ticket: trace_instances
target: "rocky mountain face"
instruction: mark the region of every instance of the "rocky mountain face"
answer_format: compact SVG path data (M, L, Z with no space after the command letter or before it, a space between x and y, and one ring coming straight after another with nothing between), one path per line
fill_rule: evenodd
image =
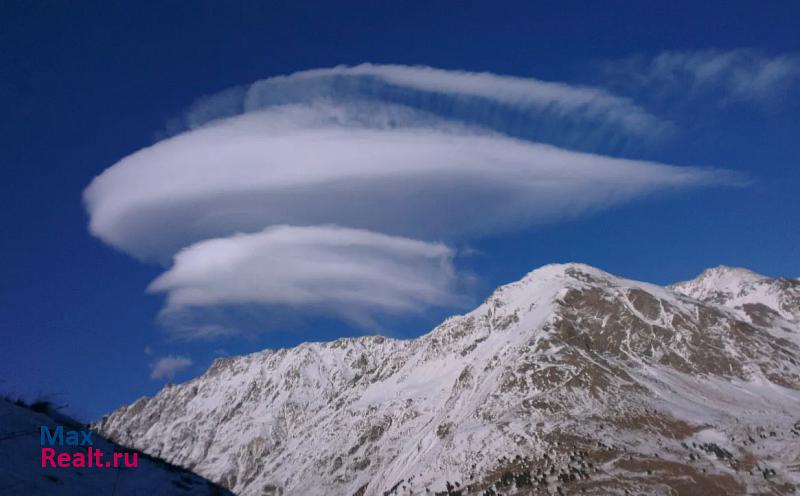
M218 482L240 495L249 495L590 494L793 494L800 486L800 280L770 279L740 269L714 268L694 280L665 288L620 278L583 264L547 265L498 290L473 312L448 319L428 334L409 341L375 336L316 343L216 360L205 374L184 384L168 386L153 398L144 398L105 417L95 428L118 442L164 458Z
M800 279L768 278L745 269L720 266L716 268L707 270L696 279L671 286L672 290L699 300L733 309L745 320L753 324L777 332L778 337L793 340L799 345L797 326L800 321Z

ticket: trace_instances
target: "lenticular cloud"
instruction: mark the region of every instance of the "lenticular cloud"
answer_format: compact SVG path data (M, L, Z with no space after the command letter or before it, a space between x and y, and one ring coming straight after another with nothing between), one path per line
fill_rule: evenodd
M174 266L150 284L149 291L168 293L167 311L176 311L189 307L246 303L281 304L297 306L327 307L329 312L344 315L361 314L375 309L389 312L412 311L421 303L429 305L454 303L455 298L450 289L454 273L452 262L453 250L440 243L430 243L365 231L331 226L298 227L277 226L255 233L202 241L179 252L175 257Z
M664 124L629 101L595 89L526 79L414 67L364 65L311 71L273 78L207 98L190 108L184 119L184 131L123 158L92 181L84 195L92 233L107 243L142 260L174 265L151 285L151 291L167 293L166 312L184 312L193 308L243 304L304 305L335 313L345 306L355 320L373 313L452 304L452 250L445 245L574 216L619 204L652 192L720 182L726 175L718 171L622 159L572 150L531 139L543 127L570 129L563 132L638 137L661 132Z

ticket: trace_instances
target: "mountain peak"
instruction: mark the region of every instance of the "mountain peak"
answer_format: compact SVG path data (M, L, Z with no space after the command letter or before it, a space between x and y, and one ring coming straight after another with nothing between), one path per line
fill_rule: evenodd
M553 263L542 266L529 272L519 280L499 287L494 293L507 293L509 290L534 286L550 286L562 288L568 286L572 283L581 283L619 281L619 277L589 265L575 262L568 263Z
M719 265L705 270L695 279L735 280L742 281L755 281L769 279L768 277L757 273L749 269L740 267L735 267L723 265Z
M758 274L748 269L721 265L705 270L696 278L671 285L670 289L687 296L706 301L717 300L717 304L726 298L720 295L732 295L741 293L743 289L757 283L769 281L768 277Z
M588 265L580 263L555 263L542 266L530 272L519 280L499 287L490 296L486 301L514 308L521 308L526 307L535 302L542 305L557 299L564 290L589 283L607 285L613 281L619 281L618 277Z
M795 358L800 348L791 338L799 334L797 323L781 319L758 326L744 312L723 309L713 302L676 295L679 291L618 277L583 263L566 263L541 266L518 281L498 288L486 302L467 314L449 318L430 333L408 340L368 337L309 344L218 361L204 376L112 413L95 427L115 440L188 467L244 496L290 494L358 494L363 496L461 493L467 495L514 491L534 483L558 488L571 495L587 491L606 495L628 489L655 494L679 493L688 478L716 493L768 492L773 481L800 482L787 468L798 458L796 413L800 407L800 369ZM754 295L770 294L759 278L744 277L736 269L715 268L705 275L708 282L726 273L736 280L753 280ZM764 477L763 467L777 467Z
M588 286L611 287L634 289L641 289L658 295L662 297L668 297L668 291L663 287L622 277L583 263L570 262L572 263L556 263L545 265L528 273L521 280L500 287L493 296L510 292L509 290L517 288L548 287L559 292L566 289L584 288ZM537 296L532 294L527 297Z
M592 266L583 263L573 262L567 263L553 263L541 266L525 275L520 282L538 279L569 278L574 278L579 275L582 274L603 278L615 278L615 276Z
M741 312L753 323L771 323L776 316L786 320L800 320L800 281L781 278L773 278L756 273L748 269L721 265L706 270L694 279L669 286L673 291L702 301L727 307Z

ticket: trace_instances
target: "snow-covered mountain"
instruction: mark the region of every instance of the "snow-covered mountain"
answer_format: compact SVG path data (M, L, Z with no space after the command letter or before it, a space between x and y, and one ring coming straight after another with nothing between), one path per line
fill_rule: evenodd
M176 496L195 495L222 496L231 495L229 491L186 470L153 458L137 455L136 467L107 468L89 467L84 468L41 466L40 428L48 427L48 433L54 433L57 425L69 430L80 430L85 427L53 411L36 411L0 398L0 494L7 496L37 496L52 495L75 496L98 495L133 496L154 495ZM102 451L105 460L112 459L113 453L130 451L96 435L92 434L92 449ZM88 454L88 446L65 446L58 449L58 453L79 453Z
M800 352L797 297L800 281L765 278L740 269L717 268L706 272L696 280L665 288L617 277L583 264L545 265L515 283L501 287L473 312L448 319L428 334L409 341L375 336L316 343L216 360L205 374L184 384L168 386L153 398L142 398L101 420L95 427L114 440L186 467L243 495L353 495L586 493L591 494L730 494L753 493L790 494L800 487Z
M800 281L796 279L771 278L760 275L746 269L721 266L704 271L697 279L676 284L670 287L675 291L702 301L723 306L737 310L744 319L756 325L789 333L780 337L795 339L796 344L800 345L796 329L800 319Z

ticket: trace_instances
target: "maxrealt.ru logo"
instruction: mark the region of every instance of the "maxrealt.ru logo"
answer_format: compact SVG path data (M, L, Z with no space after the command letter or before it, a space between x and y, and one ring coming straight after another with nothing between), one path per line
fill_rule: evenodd
M52 431L46 426L42 426L40 431L41 455L41 467L57 467L61 468L82 467L113 468L134 468L138 466L138 452L127 453L113 452L111 458L104 458L105 454L99 449L94 448L91 431L79 430L65 430L63 426L57 426Z

